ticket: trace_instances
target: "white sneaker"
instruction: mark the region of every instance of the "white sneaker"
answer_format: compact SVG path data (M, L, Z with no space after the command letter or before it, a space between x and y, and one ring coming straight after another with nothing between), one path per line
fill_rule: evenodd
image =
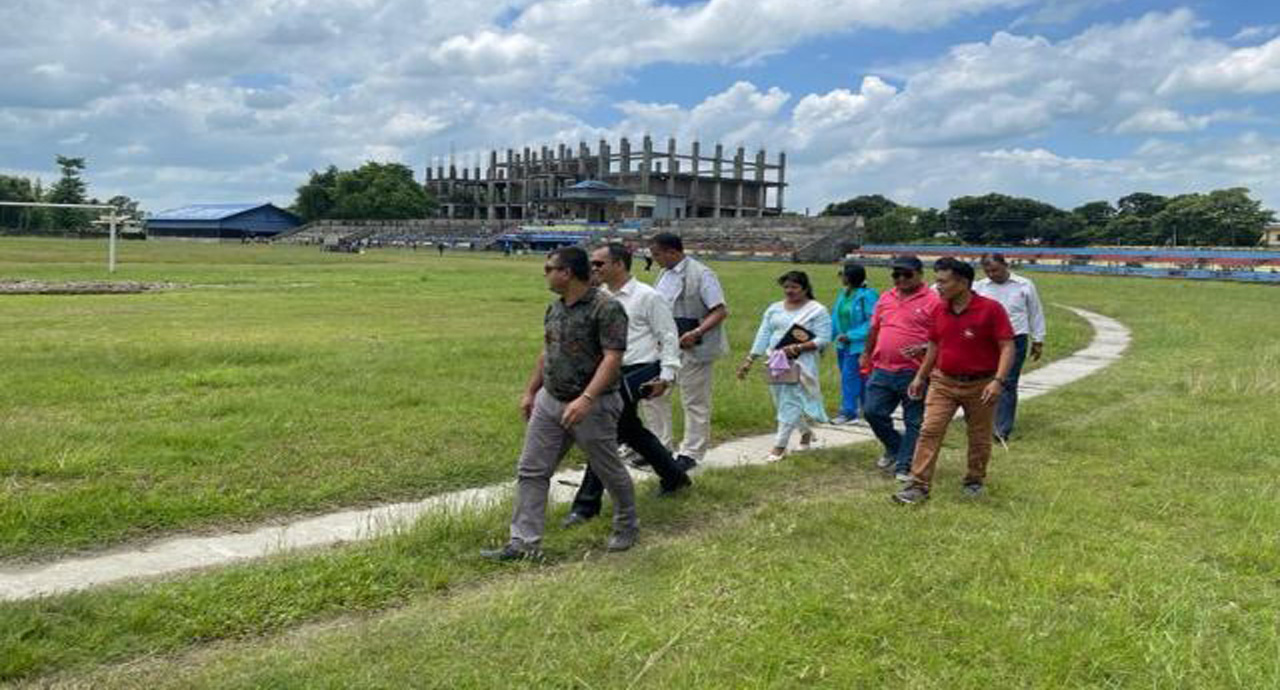
M781 454L771 452L766 456L765 461L770 463L777 462L781 460L785 457L785 452Z
M841 425L849 423L855 420L851 420L847 417L843 415L839 415L832 419L830 423L834 425Z
M910 482L913 480L912 476L908 473L895 473L895 479L900 482Z
M895 463L895 460L886 455L879 458L876 462L876 467L883 470L888 468Z

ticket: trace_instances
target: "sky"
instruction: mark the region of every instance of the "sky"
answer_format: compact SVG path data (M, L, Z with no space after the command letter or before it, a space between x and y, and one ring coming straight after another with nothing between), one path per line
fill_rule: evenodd
M643 137L765 149L788 154L788 210L816 213L829 202L876 193L913 205L943 207L954 196L992 192L1033 197L1067 208L1141 191L1165 195L1246 186L1269 208L1280 207L1280 2L1087 0L291 0L6 0L0 4L0 173L56 180L55 155L85 156L90 193L102 199L124 193L152 212L193 203L270 201L287 206L313 169L355 167L368 160L402 162L418 171L451 152L465 164L490 149Z

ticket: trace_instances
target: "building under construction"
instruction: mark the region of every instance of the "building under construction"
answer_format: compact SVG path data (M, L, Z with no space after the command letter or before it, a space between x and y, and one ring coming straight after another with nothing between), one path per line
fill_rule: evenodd
M615 151L606 140L600 140L594 153L584 141L575 149L565 145L534 149L490 151L486 166L460 167L452 162L427 169L426 188L439 202L444 217L500 221L563 221L614 222L637 218L667 219L777 216L784 209L786 155L780 152L775 163L768 163L763 148L749 159L741 146L731 158L725 158L723 146L718 143L707 156L696 140L686 153L678 153L675 138L668 139L665 153L654 150L652 138L645 136L639 150L634 152L628 138L621 138Z

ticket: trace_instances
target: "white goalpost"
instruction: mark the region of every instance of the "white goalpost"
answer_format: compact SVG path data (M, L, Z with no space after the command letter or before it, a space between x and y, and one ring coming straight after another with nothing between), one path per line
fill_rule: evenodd
M136 227L137 221L129 214L124 214L116 206L100 204L69 204L57 203L0 201L0 207L27 207L83 209L104 211L97 220L91 222L96 225L107 225L109 229L108 267L109 273L115 273L117 250L117 237L119 229L125 227Z

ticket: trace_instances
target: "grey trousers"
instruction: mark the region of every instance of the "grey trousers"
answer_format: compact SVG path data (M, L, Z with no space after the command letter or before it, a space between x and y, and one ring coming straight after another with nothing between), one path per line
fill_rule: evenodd
M699 462L703 459L710 445L712 404L713 361L703 362L694 360L686 354L682 354L682 366L676 377L677 386L680 391L684 416L684 438L678 449L673 445L672 418L672 395L670 391L660 397L643 400L639 409L644 423L664 445L673 450L673 454L688 456Z
M567 430L561 426L560 420L566 405L541 390L536 395L533 411L527 426L523 450L518 461L515 503L510 533L512 541L526 548L539 547L545 528L546 508L551 479L559 463L574 443L585 452L591 469L604 485L612 500L614 509L613 526L615 532L634 531L638 524L634 487L630 476L618 456L616 431L623 402L617 393L602 395L582 421Z

